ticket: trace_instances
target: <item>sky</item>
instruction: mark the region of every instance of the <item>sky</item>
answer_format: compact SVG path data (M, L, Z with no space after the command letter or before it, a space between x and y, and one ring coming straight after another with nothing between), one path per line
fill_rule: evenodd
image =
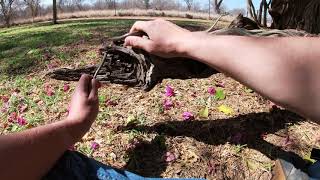
M230 10L230 9L239 8L246 8L246 0L224 0L223 2L226 7ZM42 4L47 5L52 4L52 0L41 0ZM201 3L203 5L208 5L208 0L194 0L197 2ZM257 7L260 0L253 0L254 5ZM183 0L180 0L181 3L183 3ZM90 0L85 0L88 2L90 2Z

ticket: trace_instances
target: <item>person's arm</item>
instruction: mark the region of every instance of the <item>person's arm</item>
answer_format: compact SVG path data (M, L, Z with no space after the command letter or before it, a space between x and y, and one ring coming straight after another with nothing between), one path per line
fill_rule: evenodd
M71 101L70 110L68 117L65 120L35 128L18 133L0 136L0 179L39 179L45 175L54 165L55 163L69 147L79 140L89 129L96 117L98 112L98 99L97 90L100 83L88 75L83 75L80 80L76 88Z
M144 49L148 52L164 57L185 57L194 59L207 64L229 75L240 82L273 101L314 121L320 123L320 38L301 38L297 37L285 38L263 38L232 36L215 36L204 33L194 32L187 31L173 24L163 20L156 20L145 22L138 21L132 28L131 31L145 31L149 36L150 40L137 37L130 37L126 38L125 45Z

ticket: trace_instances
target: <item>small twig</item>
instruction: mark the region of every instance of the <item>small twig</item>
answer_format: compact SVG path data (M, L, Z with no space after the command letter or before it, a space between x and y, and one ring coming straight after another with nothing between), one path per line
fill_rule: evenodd
M141 31L136 31L138 32L133 32L125 34L124 35L111 38L110 39L110 40L115 41L121 41L125 40L126 37L131 36L141 36L139 37L147 36L147 34L145 32Z
M108 53L104 53L104 55L101 63L98 67L94 74L93 78L96 79L96 78L98 74L98 73L102 67L105 62L105 61L107 54Z
M215 26L216 26L219 21L224 15L220 15L216 20L212 26L207 30L205 31L208 32L212 31Z

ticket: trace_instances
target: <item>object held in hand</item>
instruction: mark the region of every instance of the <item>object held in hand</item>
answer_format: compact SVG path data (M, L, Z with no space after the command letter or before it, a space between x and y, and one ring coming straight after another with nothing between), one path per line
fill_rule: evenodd
M125 34L124 35L111 38L109 39L112 40L114 44L119 45L123 44L125 39L130 36L135 36L144 37L144 36L148 37L148 36L145 32L141 31L136 31L138 32L133 32Z

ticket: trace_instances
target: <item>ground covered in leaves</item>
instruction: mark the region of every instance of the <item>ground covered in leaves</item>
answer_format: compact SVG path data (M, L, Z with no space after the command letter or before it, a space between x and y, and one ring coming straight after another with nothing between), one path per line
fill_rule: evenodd
M156 177L200 177L210 179L270 179L274 160L278 158L288 158L298 163L302 161L311 161L310 152L313 147L320 147L320 137L319 126L304 119L273 104L232 79L222 74L216 74L209 78L198 80L194 79L186 80L165 80L151 91L147 92L118 85L105 84L99 91L100 111L98 117L91 130L72 148L105 163L115 167L132 171L145 176ZM48 123L64 119L68 112L68 102L76 84L52 80L44 76L50 70L61 67L71 67L75 68L98 63L101 57L98 50L102 44L109 43L107 38L127 32L135 20L100 20L67 21L54 26L46 23L15 27L8 29L0 29L0 111L0 134L6 134L16 132ZM211 22L175 21L179 25L194 30L203 30L209 26Z

